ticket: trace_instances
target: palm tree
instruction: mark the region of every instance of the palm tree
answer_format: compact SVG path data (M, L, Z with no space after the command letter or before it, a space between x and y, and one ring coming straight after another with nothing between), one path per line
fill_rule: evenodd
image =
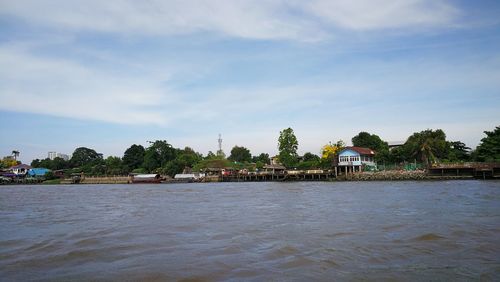
M13 156L16 161L17 161L17 158L20 154L20 152L16 150L13 150L12 153Z

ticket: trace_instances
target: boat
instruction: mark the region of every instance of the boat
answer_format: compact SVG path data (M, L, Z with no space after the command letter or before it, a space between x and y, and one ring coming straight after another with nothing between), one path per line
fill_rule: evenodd
M133 183L159 183L162 181L162 177L158 174L131 174L130 177L131 178L130 182Z

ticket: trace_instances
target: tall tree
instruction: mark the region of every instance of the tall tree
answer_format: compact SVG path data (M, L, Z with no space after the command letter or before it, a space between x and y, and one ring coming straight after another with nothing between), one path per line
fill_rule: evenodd
M123 164L127 166L129 171L131 171L138 168L143 164L144 160L145 150L143 146L134 144L126 150L122 159L123 160Z
M450 149L450 144L446 140L446 136L444 132L440 129L434 130L428 129L423 131L415 133L407 139L403 147L406 154L407 161L411 161L411 158L415 158L425 164L429 165L447 157L449 153Z
M146 150L144 158L144 162L143 167L150 171L154 171L155 169L163 167L168 162L175 159L177 153L177 149L173 148L171 144L164 140L157 140L153 142L148 142L151 144Z
M123 162L121 158L114 156L109 156L109 157L105 159L105 162L106 174L111 175L121 175L125 173L123 169Z
M70 161L70 162L73 167L79 167L89 165L95 165L97 162L102 161L102 155L97 153L95 150L88 148L84 147L80 147L74 150L71 160Z
M476 159L479 161L500 161L500 126L498 126L492 131L483 131L487 136L481 139L481 142L476 149Z
M298 146L298 142L293 130L294 129L288 128L280 131L280 135L278 140L279 158L280 162L286 167L293 167L297 163L297 159L298 155L297 152Z
M17 158L20 154L21 153L17 150L13 150L12 153L12 154L14 158L14 160L18 161L17 160Z
M460 141L452 141L454 142L449 142L450 146L450 152L448 158L451 161L469 161L471 157L470 152L471 148L467 147L466 144Z
M230 155L228 159L233 161L240 162L250 162L251 160L251 155L250 150L242 146L234 146L231 151Z

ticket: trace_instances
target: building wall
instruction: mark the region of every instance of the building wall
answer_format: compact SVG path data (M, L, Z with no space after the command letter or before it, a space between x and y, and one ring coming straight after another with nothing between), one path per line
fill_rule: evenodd
M339 154L339 166L360 166L361 164L360 154L358 152L351 150L347 149L349 150L345 150ZM348 158L348 160L344 160L344 158ZM352 159L354 158L358 158L356 160Z
M371 157L372 161L366 161L364 157L365 156L362 156L357 152L353 150L347 149L339 154L338 159L339 157L339 161L338 165L341 166L360 166L363 164L372 166L376 164L373 161L373 156ZM344 159L347 158L347 160Z

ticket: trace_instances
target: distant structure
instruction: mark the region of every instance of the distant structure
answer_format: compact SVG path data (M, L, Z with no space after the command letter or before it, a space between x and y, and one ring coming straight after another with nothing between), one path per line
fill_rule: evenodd
M69 155L64 154L55 152L51 151L53 152L48 152L48 157L50 160L54 160L57 157L64 159L66 161L70 160L69 159Z
M218 143L218 147L217 156L224 157L225 155L222 149L222 141L223 141L221 137L221 134L219 133Z

